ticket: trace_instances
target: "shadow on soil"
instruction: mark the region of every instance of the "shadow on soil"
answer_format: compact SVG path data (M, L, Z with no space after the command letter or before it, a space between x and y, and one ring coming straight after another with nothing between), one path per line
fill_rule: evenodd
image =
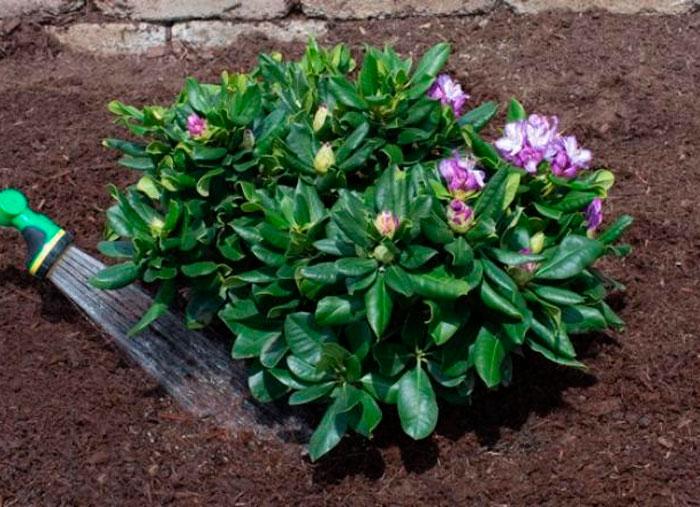
M527 353L526 357L514 360L514 385L492 392L482 389L475 392L470 406L458 407L442 404L439 423L435 433L445 438L455 441L470 433L474 435L480 446L474 452L481 452L498 446L503 429L520 430L532 414L543 416L567 405L562 393L569 388L587 388L593 386L597 381L593 375L577 370L560 367L549 362L534 353ZM372 442L355 436L346 439L329 455L318 462L313 471L314 482L321 485L336 484L349 476L361 475L372 481L383 477L386 465L381 450L398 447L403 465L409 473L420 474L432 469L438 463L439 449L434 436L418 442L403 434L397 414L385 412L385 419ZM584 361L597 356L603 346L617 346L617 342L609 336L601 334L581 336L576 342L580 358Z

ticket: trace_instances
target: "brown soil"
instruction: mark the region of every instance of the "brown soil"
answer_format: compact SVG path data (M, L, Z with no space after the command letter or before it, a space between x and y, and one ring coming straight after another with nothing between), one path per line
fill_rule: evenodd
M585 374L555 367L530 356L516 364L514 388L478 394L470 410L445 409L435 436L418 443L400 435L396 421L389 420L372 443L352 438L320 463L311 465L297 444L259 442L247 435L229 435L180 411L141 370L131 365L55 290L30 278L21 267L23 248L13 232L0 231L0 505L235 505L280 503L538 505L699 505L700 348L698 344L700 216L695 209L696 188L700 188L700 88L700 14L679 17L552 14L519 19L503 11L485 18L384 21L336 24L329 40L394 44L403 52L420 51L443 37L456 45L450 66L477 101L519 96L531 110L561 114L564 123L593 149L600 163L615 169L619 183L608 203L608 214L632 213L638 219L628 238L636 250L627 260L610 262L607 268L628 285L627 295L615 301L629 327L623 335L587 337L578 346L591 371ZM127 183L134 175L116 167L115 155L100 148L101 138L119 133L104 106L112 97L138 104L170 101L188 73L214 80L222 69L248 69L256 53L276 46L263 39L253 39L219 55L169 55L148 59L97 59L65 53L43 37L37 25L25 22L0 39L0 188L11 185L25 189L36 205L76 233L78 245L92 252L100 236L107 182ZM283 48L290 55L299 55L300 45Z

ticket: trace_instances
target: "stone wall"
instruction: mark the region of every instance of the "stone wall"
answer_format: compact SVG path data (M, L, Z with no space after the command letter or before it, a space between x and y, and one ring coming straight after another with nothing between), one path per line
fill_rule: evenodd
M700 0L0 0L0 21L28 16L37 17L60 42L76 50L110 55L160 52L178 47L213 48L229 46L240 36L258 32L283 41L307 38L310 34L321 36L327 31L327 23L334 21L416 16L457 16L486 14L496 9L510 9L519 14L532 14L553 9L565 9L582 12L598 8L621 14L652 14L673 15L687 13L700 9ZM97 14L100 22L85 22L79 13Z

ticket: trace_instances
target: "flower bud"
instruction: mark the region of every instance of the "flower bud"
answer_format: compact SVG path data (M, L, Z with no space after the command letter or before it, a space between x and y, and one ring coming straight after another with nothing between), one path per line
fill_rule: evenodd
M317 152L313 162L315 171L319 174L326 174L331 166L335 165L335 156L332 148L329 143L324 143L321 148Z
M253 148L255 144L255 138L254 134L250 129L246 129L244 132L242 142L241 144L244 149L248 149L249 150Z
M203 136L206 130L207 126L206 120L201 117L195 113L192 114L187 117L187 129L190 136L194 138Z
M325 105L321 105L316 112L313 121L313 128L314 132L320 131L323 127L326 121L329 114L329 110Z
M473 210L461 200L455 199L447 206L447 216L449 225L453 231L461 234L466 232L470 227L473 221Z
M396 232L399 226L399 220L392 212L385 210L378 214L375 219L374 224L378 232L384 237L392 239Z
M543 249L544 245L545 236L543 232L538 232L531 237L529 242L530 248L531 253L535 254L539 254Z
M384 245L380 244L374 250L372 256L377 260L383 264L390 264L394 260L395 256L393 252L388 248Z

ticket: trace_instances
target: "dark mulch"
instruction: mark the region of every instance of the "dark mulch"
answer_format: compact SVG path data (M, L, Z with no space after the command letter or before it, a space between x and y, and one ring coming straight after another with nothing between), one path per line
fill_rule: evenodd
M697 505L699 500L700 349L698 339L700 218L695 204L700 185L700 65L700 15L674 17L553 14L520 19L502 11L486 18L426 19L339 24L333 27L331 41L393 43L404 53L419 52L442 38L455 43L450 67L477 101L519 96L530 110L561 114L564 125L594 149L598 163L614 168L619 182L607 206L609 215L632 213L638 220L628 238L636 250L630 258L606 266L629 287L626 295L614 302L629 325L624 335L587 337L578 346L591 371L582 374L538 362L516 364L515 387L478 395L470 409L446 409L435 436L419 443L402 436L391 419L372 443L353 438L315 466L308 462L297 444L261 443L245 435L228 435L180 411L139 368L133 367L53 289L30 278L21 267L24 247L13 232L0 233L0 505L237 505L282 502L286 503L536 505ZM78 245L92 252L100 236L107 182L126 184L134 175L116 167L114 154L100 148L101 138L119 133L104 106L112 97L138 104L170 101L188 73L214 80L222 69L247 69L258 51L276 46L263 39L252 39L218 55L104 60L65 53L41 35L38 25L25 22L0 39L0 187L21 186L36 205L76 233ZM299 55L300 44L283 48L288 55Z

